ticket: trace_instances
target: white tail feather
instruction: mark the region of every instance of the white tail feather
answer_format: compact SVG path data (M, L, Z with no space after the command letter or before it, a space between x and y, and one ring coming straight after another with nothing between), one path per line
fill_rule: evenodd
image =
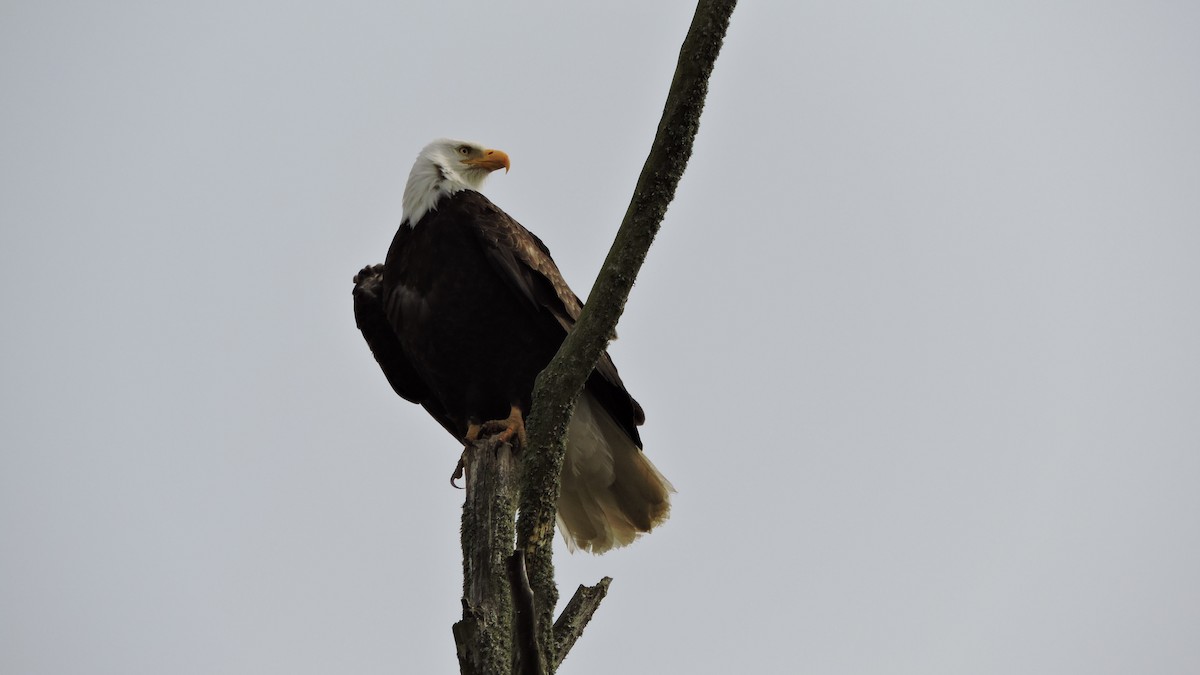
M568 428L557 520L569 550L583 549L597 554L631 543L638 535L647 532L667 519L670 510L669 497L675 490L598 401L585 391L580 398Z

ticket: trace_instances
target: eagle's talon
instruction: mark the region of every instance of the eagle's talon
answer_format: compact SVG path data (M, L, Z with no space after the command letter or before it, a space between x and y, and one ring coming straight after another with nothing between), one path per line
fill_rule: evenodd
M465 448L462 455L458 461L455 469L450 479L450 484L457 489L464 489L464 487L460 487L455 481L464 477L465 471L465 458L468 450Z

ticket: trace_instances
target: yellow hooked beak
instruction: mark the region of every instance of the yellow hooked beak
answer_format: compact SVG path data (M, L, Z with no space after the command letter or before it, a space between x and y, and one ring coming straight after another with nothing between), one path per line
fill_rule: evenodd
M493 149L486 149L480 157L463 160L464 163L475 167L484 169L490 172L504 167L506 174L510 167L510 161L508 156L504 151Z

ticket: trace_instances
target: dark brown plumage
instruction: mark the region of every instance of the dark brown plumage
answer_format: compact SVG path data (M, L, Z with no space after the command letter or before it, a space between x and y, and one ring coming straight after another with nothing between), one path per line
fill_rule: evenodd
M366 268L355 277L354 302L356 322L393 389L402 397L423 406L441 425L461 441L473 425L506 418L514 406L527 415L535 377L550 360L579 316L583 304L567 285L544 243L472 188L438 193L412 223L408 216L395 235L384 265ZM597 552L628 543L667 517L671 486L643 455L637 427L645 421L643 410L626 390L607 352L589 378L569 430L560 503L560 523L570 544ZM452 177L455 168L435 164L438 177ZM414 176L430 155L428 147L414 168Z

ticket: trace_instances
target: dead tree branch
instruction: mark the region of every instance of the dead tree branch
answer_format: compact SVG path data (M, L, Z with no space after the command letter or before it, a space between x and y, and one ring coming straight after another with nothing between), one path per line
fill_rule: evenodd
M556 660L551 670L555 671L580 636L593 615L606 595L612 579L605 576L597 585L589 587L580 585L553 625Z
M621 226L577 323L550 364L537 378L528 428L529 447L524 454L518 542L524 551L535 602L535 634L546 664L559 664L553 630L553 613L558 597L553 573L552 544L565 435L575 402L585 382L611 338L637 274L656 235L689 160L707 92L708 82L737 0L701 0L680 51L677 66L657 132Z

